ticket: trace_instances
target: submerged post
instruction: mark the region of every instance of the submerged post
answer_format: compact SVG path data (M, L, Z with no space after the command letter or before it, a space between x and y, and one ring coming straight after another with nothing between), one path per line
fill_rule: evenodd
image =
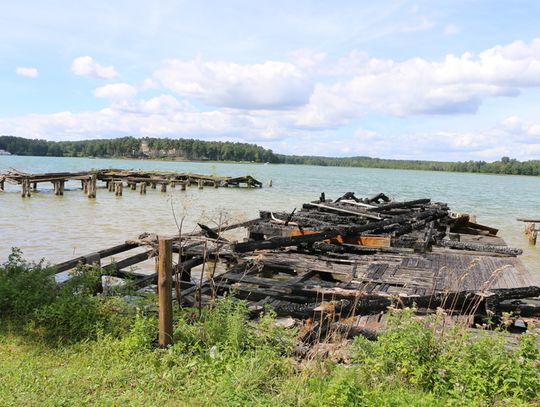
M173 335L172 312L172 238L159 238L158 247L158 260L157 264L158 282L159 323L159 347L165 347L172 344Z

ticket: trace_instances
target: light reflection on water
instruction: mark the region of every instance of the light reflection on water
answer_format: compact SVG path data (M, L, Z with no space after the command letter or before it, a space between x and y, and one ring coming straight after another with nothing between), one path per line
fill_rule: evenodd
M540 277L540 248L529 247L523 233L524 224L515 220L520 217L540 218L540 178L528 177L394 170L305 166L247 164L143 161L67 158L0 156L0 172L12 167L22 171L41 172L80 171L95 168L123 168L172 170L197 173L238 176L250 174L266 184L264 189L208 188L199 191L195 186L185 191L169 188L166 194L148 187L146 196L125 188L123 197L116 197L104 188L98 188L96 200L90 200L81 192L79 182L68 182L64 196L53 196L51 184L40 184L40 191L28 199L21 199L18 187L8 186L8 192L0 195L0 261L4 261L14 246L22 248L26 258L36 260L44 257L54 263L120 243L143 232L173 234L177 232L173 212L179 217L186 216L184 232L192 231L198 221L212 226L221 213L232 222L246 220L257 216L260 209L289 211L307 201L317 199L323 190L328 198L335 198L351 190L359 196L369 196L381 192L401 200L429 197L437 201L448 202L453 211L476 213L478 222L500 228L500 234L511 246L523 248L525 252L521 258L535 276ZM273 180L273 188L267 188L268 180Z

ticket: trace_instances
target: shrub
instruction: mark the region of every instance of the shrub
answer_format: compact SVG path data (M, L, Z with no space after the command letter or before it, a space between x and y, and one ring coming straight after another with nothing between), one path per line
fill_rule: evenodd
M0 317L14 319L23 319L29 316L38 307L52 303L56 297L57 289L54 278L54 270L43 265L43 261L36 263L30 263L23 260L21 251L17 248L13 248L7 262L0 266Z
M377 342L371 342L362 337L355 338L353 352L359 376L366 382L375 385L382 383L394 384L401 383L419 390L432 393L438 396L475 404L489 404L508 399L514 402L526 402L537 400L540 389L540 357L535 336L531 334L521 335L519 347L510 347L502 332L485 332L479 337L473 337L465 328L460 327L442 332L435 331L436 321L422 321L415 318L411 310L395 311L390 315L388 327Z

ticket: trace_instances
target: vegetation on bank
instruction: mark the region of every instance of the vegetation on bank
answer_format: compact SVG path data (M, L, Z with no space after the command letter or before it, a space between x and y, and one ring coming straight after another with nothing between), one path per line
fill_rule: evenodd
M147 138L121 137L123 138L59 142L0 135L0 148L16 155L67 157L118 157L141 158L178 158L186 160L233 161L240 162L274 163L306 165L375 168L422 170L437 171L500 174L540 176L540 160L520 161L506 157L494 162L477 161L447 162L412 160L399 160L375 158L361 156L349 157L302 156L277 154L270 150L256 145L245 143L206 141L190 139Z
M375 343L360 337L346 348L343 364L322 356L300 361L293 357L298 331L277 326L273 313L267 312L256 322L249 319L246 304L229 298L217 301L214 307L201 313L191 309L177 310L175 317L175 344L167 349L157 349L156 342L155 298L134 302L130 297L93 295L100 278L98 269L86 269L62 287L56 287L52 277L54 271L44 265L25 262L15 250L6 263L0 266L0 399L3 405L177 405L359 406L386 405L400 406L475 405L532 405L540 401L540 354L533 334L523 334L518 347L508 347L500 333L475 339L464 328L442 331L435 330L431 324L415 319L410 310L394 312L387 329Z

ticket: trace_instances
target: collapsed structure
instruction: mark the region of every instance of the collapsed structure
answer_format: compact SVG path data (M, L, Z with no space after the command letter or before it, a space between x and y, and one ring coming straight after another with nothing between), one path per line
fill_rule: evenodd
M513 327L526 330L527 324L523 317L540 316L540 306L536 299L540 294L540 288L518 258L522 250L508 247L496 229L476 223L472 215L452 213L446 204L424 199L405 201L391 201L385 194L359 199L351 192L334 201L329 200L322 194L319 200L303 204L302 209L289 212L261 211L259 218L247 222L213 228L200 224L201 232L174 237L173 251L179 256L174 269L174 295L179 306L200 307L225 294L249 301L251 311L255 314L270 306L278 315L301 319L309 319L318 314L319 334L324 327L336 326L353 333L371 333L384 326L385 311L390 307L415 307L419 313L429 313L439 309L445 310L449 318L466 318L470 326L488 317L492 320L506 311L514 311ZM104 266L109 274L122 278L129 277L136 285L143 286L157 283L157 273L142 275L127 268L156 255L158 238L152 234L143 234L138 239L57 265L58 271L66 271L80 263L100 263L102 258L137 248L144 251ZM242 242L229 241L224 236L225 231L246 226L250 237Z

